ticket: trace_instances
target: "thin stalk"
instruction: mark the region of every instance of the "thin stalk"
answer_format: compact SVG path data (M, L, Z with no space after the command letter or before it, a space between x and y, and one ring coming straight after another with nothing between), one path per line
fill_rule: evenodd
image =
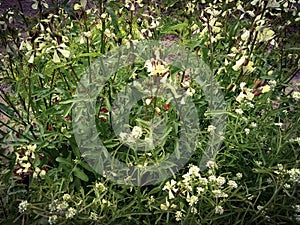
M15 132L16 133L17 133L22 136L26 139L30 141L31 141L33 140L19 132L13 128L9 125L7 124L2 121L0 121L0 125L1 124L10 130Z
M28 27L28 23L26 18L24 14L24 11L22 5L21 0L18 0L18 3L21 10L21 15L25 23L26 27Z

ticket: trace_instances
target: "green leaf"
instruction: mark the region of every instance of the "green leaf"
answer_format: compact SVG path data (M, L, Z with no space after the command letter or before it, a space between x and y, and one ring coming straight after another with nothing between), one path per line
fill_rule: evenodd
M64 158L61 157L57 157L56 160L57 162L70 166L72 166L72 163L68 160Z
M90 53L86 53L78 54L76 58L85 57L96 57L101 56L101 53L95 52L88 52Z
M84 171L77 167L75 167L73 172L76 177L86 182L90 179L88 177L84 172Z
M108 6L106 9L107 11L110 15L112 20L112 24L113 24L115 31L116 29L116 34L118 34L120 32L118 24L118 19L114 11L111 7Z
M81 166L88 171L93 172L94 172L94 170L89 164L84 161L80 160L79 163L80 167Z
M3 112L8 115L12 117L14 116L14 111L5 105L1 103L0 104L0 111Z

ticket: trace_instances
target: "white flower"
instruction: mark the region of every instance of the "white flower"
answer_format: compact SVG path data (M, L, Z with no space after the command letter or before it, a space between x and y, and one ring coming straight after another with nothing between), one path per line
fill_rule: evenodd
M67 209L69 205L66 201L64 201L62 202L56 206L56 211L61 212Z
M18 207L19 208L19 212L21 213L25 213L23 212L27 211L27 207L29 206L29 202L28 204L27 200L25 200L21 202Z
M176 181L172 179L170 183L169 180L165 185L162 190L168 190L169 194L169 199L171 199L175 198L175 197L173 193L173 192L175 193L179 190L175 187L177 182Z
M208 182L207 178L201 178L200 176L199 180L198 180L200 185L206 186L208 183Z
M96 182L95 184L95 188L101 192L105 192L107 190L107 186L106 188L104 184L100 182Z
M128 135L127 133L121 132L119 135L122 141L125 141Z
M257 124L255 122L251 122L250 127L255 128L257 127Z
M268 82L271 88L274 89L276 87L277 83L275 80L271 80Z
M141 137L143 133L142 128L137 126L134 126L131 133L131 136L137 139Z
M34 145L28 145L27 148L29 151L34 152L35 151L37 147L35 143Z
M209 181L211 182L215 182L217 180L216 176L212 175L208 177Z
M166 203L165 204L161 204L160 206L161 210L167 211L169 209L170 205L170 204L166 198Z
M192 214L196 214L197 212L197 208L193 207L191 207L191 212Z
M175 216L176 221L180 221L182 219L183 215L181 211L176 211Z
M237 188L238 186L236 182L232 180L229 180L228 182L228 186L231 188Z
M291 180L296 183L296 182L299 183L300 183L300 169L296 168L293 168L287 171L288 175L289 174Z
M207 129L208 132L210 133L214 133L214 130L217 128L215 126L211 125L209 125Z
M244 130L246 135L248 135L250 133L250 129L249 128L245 128Z
M221 197L225 198L228 197L228 194L227 194L223 192L219 189L215 190L212 190L212 191L216 198L221 198Z
M216 179L218 185L221 186L226 183L226 179L224 177L220 176Z
M237 179L241 179L243 176L243 174L241 173L237 173L236 175Z
M189 81L185 81L181 83L182 87L186 88L190 86L190 82Z
M217 167L217 165L214 161L210 160L206 163L206 167L208 167L210 169L216 169Z
M69 219L73 218L76 214L77 212L77 210L72 207L71 207L69 208L68 209L68 210L65 215L66 218Z
M63 200L66 201L70 200L71 198L72 197L68 194L64 194L63 196Z
M23 173L27 173L28 171L31 166L32 165L28 162L26 163L21 163L20 166L23 167L24 167L23 172Z
M237 61L236 60L236 64L231 68L235 71L239 71L242 66L246 60L246 58L247 57L243 56Z
M48 219L49 224L52 225L56 223L58 219L58 216L56 215L52 215L54 216L50 216Z
M198 196L199 195L206 190L202 187L197 187L196 191L197 189L197 192Z
M221 215L224 213L224 210L222 206L216 206L215 209L215 213Z
M150 104L152 100L148 98L145 100L146 105L150 105Z
M295 100L299 100L300 98L300 92L296 91L295 90L292 94L292 96Z
M194 195L190 196L189 195L186 199L186 201L190 204L188 205L192 206L198 202L198 197Z
M243 110L241 109L236 109L235 112L240 115L244 114L243 113Z
M195 93L195 89L194 89L190 87L186 90L185 94L186 92L186 95L191 96L193 96Z
M185 101L183 97L180 102L181 105L184 105L185 103Z
M46 175L46 169L45 171L44 169L40 171L39 175L42 177Z
M241 82L240 85L240 89L243 90L246 85L246 83L245 82Z
M191 175L193 175L197 177L200 177L199 170L200 172L200 168L197 166L193 165L189 168L189 172L187 172Z
M90 219L96 221L98 219L98 215L94 212L91 212L89 218Z
M241 39L244 41L248 39L250 35L250 31L246 30L241 36Z

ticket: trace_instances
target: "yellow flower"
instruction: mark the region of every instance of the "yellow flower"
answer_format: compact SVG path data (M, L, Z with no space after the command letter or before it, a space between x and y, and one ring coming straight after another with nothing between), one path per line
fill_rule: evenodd
M264 29L260 30L257 37L258 39L259 40L263 42L266 41L264 42L271 40L274 36L275 32L269 28L262 28Z
M236 64L231 68L235 71L239 71L246 60L246 58L247 57L243 56L237 61L236 60Z
M262 87L262 93L266 93L270 91L270 89L271 89L269 85L266 85Z

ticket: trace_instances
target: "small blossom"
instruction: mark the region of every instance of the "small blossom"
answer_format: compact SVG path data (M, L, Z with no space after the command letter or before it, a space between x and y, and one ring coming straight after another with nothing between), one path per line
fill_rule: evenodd
M241 109L236 109L235 112L240 115L244 114L243 113L243 110Z
M150 104L152 100L148 98L145 100L146 105L150 105Z
M215 209L215 213L221 215L224 213L224 210L222 206L216 206Z
M64 194L63 196L63 200L66 201L70 200L71 198L72 197L68 194Z
M188 205L192 206L198 202L198 197L194 195L190 196L189 195L186 199L186 201L190 204Z
M97 221L98 217L98 216L95 212L91 212L89 218L91 220Z
M236 60L236 64L231 68L235 71L239 71L246 60L246 58L247 57L243 56L237 61Z
M186 90L185 94L186 92L186 95L190 96L190 97L194 95L195 93L195 89L194 89L190 87Z
M241 173L237 173L236 175L237 179L241 179L243 176L243 174Z
M141 137L143 133L142 128L137 126L134 126L131 133L132 137L133 137L137 139Z
M191 213L193 214L197 214L198 211L196 207L191 207Z
M262 93L266 93L270 91L271 89L272 88L268 85L264 85L266 86L263 86L261 91Z
M165 204L161 204L160 207L161 210L166 211L169 209L170 204L167 200L166 198L166 203Z
M300 98L300 92L296 91L295 90L292 94L292 98L296 99L294 100L299 100Z
M23 212L27 211L27 209L29 205L30 204L26 201L28 200L25 200L21 202L18 207L19 208L19 212L21 213L25 213Z
M68 208L68 210L65 215L66 219L71 219L76 215L77 211L77 210L72 207Z
M219 189L215 190L212 191L216 198L227 198L228 196L229 195L223 192Z
M211 125L209 125L207 129L208 132L210 133L214 133L214 130L217 128L215 126Z
M67 209L69 205L66 201L62 201L61 203L56 206L56 211L61 212Z
M39 174L40 176L41 177L42 177L46 175L46 170L42 169Z
M217 169L217 165L214 161L210 160L206 163L206 167L208 167L210 169Z
M52 225L56 223L58 219L58 216L57 215L53 215L49 217L48 220L49 224Z
M209 181L211 182L215 182L217 179L215 175L212 175L208 177Z
M216 180L217 184L220 186L221 186L226 183L226 179L223 177L219 176Z
M232 180L229 180L228 182L228 186L231 188L237 188L238 186L236 182Z
M105 192L107 190L107 186L106 188L104 184L100 182L96 182L95 184L95 188L101 192Z
M191 175L193 175L197 177L200 177L199 170L200 172L200 168L197 166L193 165L189 168L189 172L187 172Z
M165 185L162 190L168 190L169 194L169 199L172 199L176 197L174 195L173 192L176 193L178 189L176 188L175 187L176 183L177 183L176 181L172 179L170 183L169 180Z
M181 211L176 211L175 215L175 219L176 221L180 221L182 219L183 215Z
M250 133L250 129L249 128L245 128L244 130L246 135L248 135Z
M199 195L205 191L206 190L202 187L197 187L196 189L197 191L198 196Z

